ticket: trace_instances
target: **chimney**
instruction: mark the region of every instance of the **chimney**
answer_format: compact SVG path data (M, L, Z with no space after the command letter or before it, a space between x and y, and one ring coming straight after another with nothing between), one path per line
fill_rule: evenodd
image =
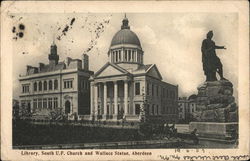
M88 71L89 69L89 56L87 54L83 54L82 57L82 66L83 70L84 70Z
M70 66L69 65L72 59L70 57L66 57L66 66Z
M26 75L29 75L29 72L31 68L32 70L32 66L28 65L26 67Z
M41 69L44 68L45 64L41 63L39 63L39 71L43 70Z

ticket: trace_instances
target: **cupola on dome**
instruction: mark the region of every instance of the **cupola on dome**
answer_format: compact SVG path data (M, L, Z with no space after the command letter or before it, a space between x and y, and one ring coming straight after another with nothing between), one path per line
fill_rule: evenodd
M126 16L126 14L123 20L122 19L122 24L121 29L114 36L111 42L111 45L109 49L108 54L111 63L119 64L121 66L125 69L134 67L135 70L139 65L143 64L143 53L140 42L139 38L137 36L134 32L130 30L130 26L128 24L129 22Z
M141 46L140 41L138 37L134 32L130 30L130 26L128 25L128 21L129 22L127 18L125 17L122 22L121 30L118 31L114 36L111 42L111 46L117 45L126 44L136 45L141 48Z

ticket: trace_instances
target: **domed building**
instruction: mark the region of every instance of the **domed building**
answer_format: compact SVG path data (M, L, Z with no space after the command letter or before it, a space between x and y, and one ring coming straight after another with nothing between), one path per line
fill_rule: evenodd
M155 64L144 64L144 54L140 40L136 34L130 28L128 19L126 16L122 21L121 29L113 36L109 50L107 54L109 58L109 61L91 77L91 120L98 120L112 121L117 120L125 120L129 122L139 122L143 120L153 120L173 122L177 120L178 116L178 107L177 103L178 93L178 86L173 85L162 81L162 77Z

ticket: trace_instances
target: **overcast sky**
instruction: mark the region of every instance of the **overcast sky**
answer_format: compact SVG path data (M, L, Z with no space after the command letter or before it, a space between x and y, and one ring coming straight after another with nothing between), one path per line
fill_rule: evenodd
M197 92L197 87L204 82L205 78L202 68L200 47L202 40L206 37L206 33L210 30L214 30L214 40L217 45L224 45L228 50L217 50L217 54L220 58L223 65L225 75L234 85L235 96L237 96L238 74L238 15L235 13L127 13L131 30L135 32L139 38L144 52L144 64L156 64L164 80L170 83L179 85L179 96L188 96ZM89 50L88 54L90 57L90 69L95 72L101 68L108 60L107 53L113 36L120 28L124 13L107 13L103 14L85 13L73 13L69 14L23 14L13 15L12 20L16 30L13 34L14 38L19 31L18 27L20 23L26 27L23 31L24 34L22 38L13 39L13 86L14 98L18 98L20 91L17 76L25 73L26 65L38 66L38 62L48 63L48 57L50 46L54 40L57 45L60 61L64 61L66 57L81 58L81 54ZM69 26L68 31L66 31L64 36L62 31L67 25ZM94 33L96 29L98 34ZM60 36L60 40L56 39Z

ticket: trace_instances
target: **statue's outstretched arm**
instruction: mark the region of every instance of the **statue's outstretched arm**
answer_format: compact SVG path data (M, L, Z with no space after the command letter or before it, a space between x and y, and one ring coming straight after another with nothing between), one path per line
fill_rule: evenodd
M223 46L219 46L215 45L215 49L227 49Z

